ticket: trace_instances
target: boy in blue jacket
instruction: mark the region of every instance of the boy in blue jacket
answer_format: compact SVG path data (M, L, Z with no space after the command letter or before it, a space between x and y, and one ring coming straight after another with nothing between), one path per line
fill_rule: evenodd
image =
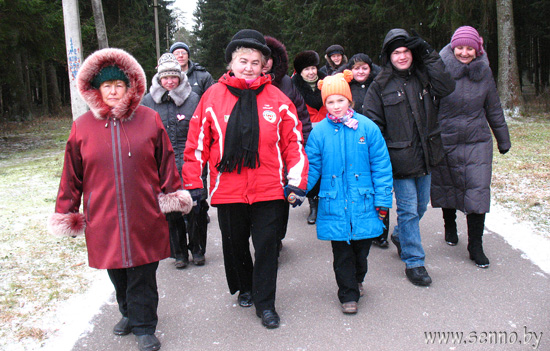
M306 151L310 164L308 179L308 192L320 178L319 204L317 223L317 237L321 240L330 240L334 257L333 266L338 287L338 296L344 313L353 314L357 312L357 302L363 294L363 281L368 269L367 260L372 240L380 235L384 229L383 220L392 205L392 187L393 183L391 163L385 142L379 128L369 119L353 110L352 96L349 85L353 75L350 70L345 71L319 81L318 85L321 90L323 102L328 111L327 118L323 119L312 131L306 146Z

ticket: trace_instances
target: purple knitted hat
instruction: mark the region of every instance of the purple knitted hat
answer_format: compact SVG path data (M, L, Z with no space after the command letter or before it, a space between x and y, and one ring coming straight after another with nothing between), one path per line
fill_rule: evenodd
M476 29L470 26L462 26L457 29L454 33L451 40L451 48L453 49L458 46L469 46L475 49L477 55L481 55L484 53L483 48L483 38L481 37Z

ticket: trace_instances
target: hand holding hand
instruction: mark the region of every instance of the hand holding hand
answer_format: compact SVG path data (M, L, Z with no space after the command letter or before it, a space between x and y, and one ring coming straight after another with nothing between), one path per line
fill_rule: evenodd
M305 191L301 189L291 185L286 185L284 189L284 194L287 201L291 204L293 208L302 204L305 199L306 193Z

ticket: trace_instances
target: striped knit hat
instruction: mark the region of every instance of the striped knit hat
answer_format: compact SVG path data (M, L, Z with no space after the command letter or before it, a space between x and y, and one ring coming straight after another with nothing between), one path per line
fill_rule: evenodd
M462 26L457 29L454 33L451 40L451 48L453 49L458 46L469 46L475 49L478 56L484 54L483 47L483 38L481 37L476 29L470 26Z

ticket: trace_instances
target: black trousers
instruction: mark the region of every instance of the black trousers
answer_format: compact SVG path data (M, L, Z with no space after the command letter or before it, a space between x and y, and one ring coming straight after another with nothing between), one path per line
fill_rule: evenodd
M290 207L290 203L289 203L286 201L284 201L285 208L284 212L284 216L282 220L283 221L283 225L282 225L280 234L279 235L279 240L283 240L286 236L287 229L289 217Z
M341 303L355 301L359 300L360 294L358 284L363 282L368 269L368 264L367 259L370 249L372 243L372 239L366 239L362 240L352 240L349 245L347 241L331 241L334 260L333 265L334 270L338 287L338 297Z
M187 227L189 235L189 249L193 255L204 255L206 250L207 234L208 218L207 213L209 209L208 201L204 200L201 200L199 210L197 214L193 209L187 216Z
M115 288L117 303L118 301L119 310L123 316L129 318L130 325L134 334L137 335L154 334L158 321L157 310L159 298L158 294L156 278L156 271L160 262L155 262L135 267L122 269L108 269L107 272Z
M278 263L278 239L284 222L285 212L284 200L276 200L249 204L238 203L217 205L219 226L221 231L226 277L231 295L238 291L243 292L251 291L257 311L275 308L275 298ZM253 263L250 251L249 240L251 236L255 252Z
M171 255L172 258L181 259L185 259L187 260L189 256L188 252L187 239L187 230L185 220L183 216L181 216L175 221L168 221L169 230L169 234Z
M181 259L188 259L190 250L193 255L205 255L207 236L207 228L208 224L207 219L207 214L209 207L207 200L201 200L200 208L198 214L193 210L186 216L175 222L169 222L170 245L172 258Z

